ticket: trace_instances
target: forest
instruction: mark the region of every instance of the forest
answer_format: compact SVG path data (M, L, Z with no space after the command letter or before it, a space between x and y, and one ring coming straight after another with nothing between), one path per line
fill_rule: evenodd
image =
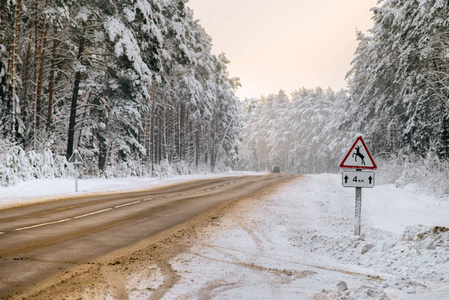
M243 106L244 115L243 142L240 151L241 166L246 169L269 170L274 165L279 165L286 171L305 173L338 172L338 165L358 135L362 135L378 164L389 170L390 175L385 175L398 183L418 182L441 190L437 193L449 193L447 182L449 146L449 2L438 0L380 0L378 6L373 9L373 26L367 33L355 32L358 45L351 67L346 76L348 89L337 92L330 90L301 88L295 91L289 96L283 91L256 99L247 99Z
M182 173L189 169L214 168L233 165L237 158L237 143L240 138L241 117L239 101L234 92L239 85L238 79L229 77L227 69L228 61L224 54L216 56L211 53L211 38L193 17L193 12L185 5L187 0L98 0L94 1L72 0L0 0L0 137L1 153L4 157L25 155L31 157L52 153L53 159L69 158L76 148L84 158L86 173L94 176L111 174L117 175L122 171L128 175L154 174L169 166Z
M398 183L436 178L432 185L444 180L448 171L449 141L449 2L440 0L381 0L372 11L373 27L366 33L356 31L354 38L359 42L351 66L347 73L347 89L339 91L320 88L299 88L288 96L283 90L257 99L238 100L234 92L240 85L238 78L230 78L227 68L229 62L224 55L211 55L212 40L186 6L187 0L108 0L86 1L58 0L0 0L0 160L1 184L5 185L19 177L37 177L53 168L58 169L52 176L60 176L73 150L78 149L86 161L87 173L94 176L155 175L169 171L176 174L228 168L257 171L268 171L276 164L285 172L309 173L338 172L340 161L358 135L362 135L378 165L394 170L392 180ZM38 168L30 175L16 166L25 160L25 168ZM47 170L39 169L38 164L48 166Z
M246 99L243 110L245 120L242 132L244 139L240 151L240 166L246 170L257 170L262 171L271 170L272 166L277 165L285 172L306 173L338 172L339 159L342 152L349 150L345 144L352 134L339 127L348 117L345 108L347 97L346 91L335 92L330 89L325 90L321 88L309 89L303 88L293 92L290 98L282 89L278 94L273 94L257 99Z

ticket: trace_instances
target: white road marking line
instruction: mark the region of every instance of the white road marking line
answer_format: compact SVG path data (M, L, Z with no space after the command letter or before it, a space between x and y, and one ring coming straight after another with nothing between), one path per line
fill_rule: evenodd
M15 229L15 231L18 231L30 229L44 226L49 225L61 223L72 220L73 219L77 219L97 214L111 210L115 208L119 208L124 207L142 202L143 201L155 200L158 199L165 198L168 196L161 196L157 197L149 198L132 202L120 205L114 206L113 208L109 208L89 213L73 217L74 218L65 219L57 221L44 223L39 224L20 228ZM208 192L212 189L206 189L206 190L188 193L180 194L181 196L195 194L203 192ZM0 232L0 235L4 234L6 232ZM222 186L216 186L215 188L217 189ZM234 181L233 181L228 184L230 184L234 183Z
M135 204L142 202L143 201L139 200L134 202L133 202L120 205L114 206L114 208L119 208Z
M105 209L93 212L78 216L72 218L75 219L81 218L85 217L90 216L92 215L101 213L107 211L114 209L112 208L109 208Z
M30 229L44 226L49 225L65 222L70 220L72 219L65 219L61 220L52 222L43 223L26 227L24 227L16 229L14 230L18 231Z
M73 219L77 219L97 214L108 211L114 209L112 208L108 208L106 209L105 209L89 213L73 217L74 218L65 219L51 222L43 223L25 227L15 229L15 231L19 231L36 228L48 225L56 224L65 222L69 221ZM142 202L142 200L138 200L133 202L120 205L113 207L116 208L124 207L126 206L136 204ZM0 235L6 233L4 232L0 232Z

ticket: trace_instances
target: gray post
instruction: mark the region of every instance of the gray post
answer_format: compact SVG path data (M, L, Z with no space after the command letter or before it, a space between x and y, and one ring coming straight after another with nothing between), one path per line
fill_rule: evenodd
M362 192L362 188L360 187L356 187L356 191L355 208L355 229L354 234L356 235L360 235L361 233L361 204Z
M75 165L75 192L78 192L78 167L79 166Z

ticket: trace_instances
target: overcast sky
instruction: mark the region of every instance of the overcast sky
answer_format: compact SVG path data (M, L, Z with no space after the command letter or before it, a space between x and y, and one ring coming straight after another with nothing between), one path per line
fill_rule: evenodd
M212 38L214 55L224 52L230 61L229 70L231 77L240 77L242 87L236 92L241 99L276 93L281 89L289 93L300 88L330 87L336 91L348 87L344 77L349 70L357 46L356 37L356 28L365 32L373 26L371 8L377 5L377 0L190 0L187 4L194 12L195 19L199 19L201 24Z

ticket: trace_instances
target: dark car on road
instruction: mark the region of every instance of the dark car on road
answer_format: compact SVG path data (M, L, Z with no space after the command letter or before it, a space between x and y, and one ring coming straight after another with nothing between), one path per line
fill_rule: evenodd
M280 167L278 166L273 166L272 171L272 173L280 173Z

